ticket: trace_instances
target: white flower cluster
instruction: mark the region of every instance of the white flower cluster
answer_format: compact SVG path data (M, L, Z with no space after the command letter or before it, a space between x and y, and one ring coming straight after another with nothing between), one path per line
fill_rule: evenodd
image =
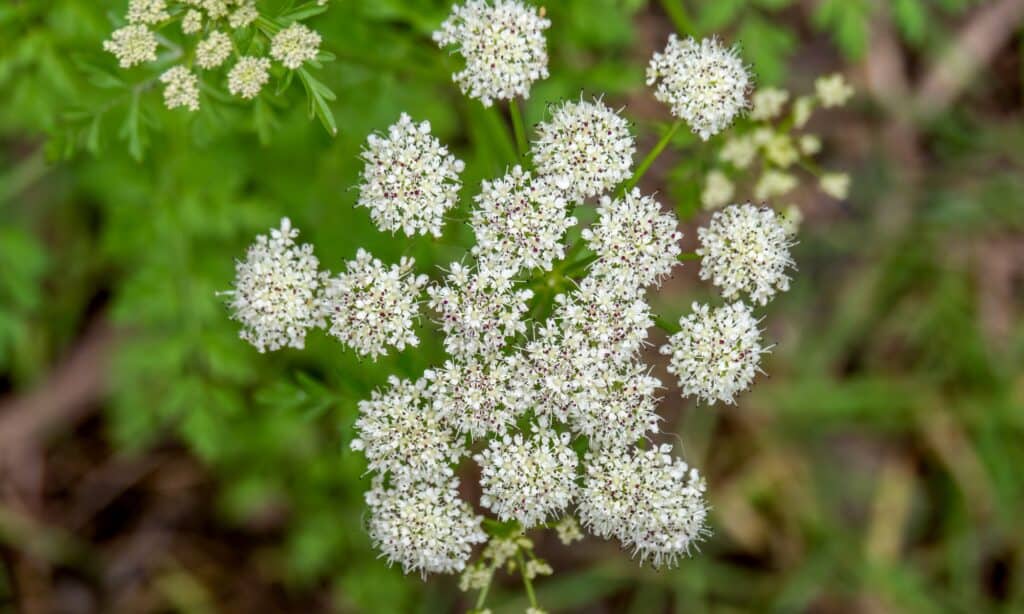
M383 231L393 232L401 230L408 235L429 233L436 237L440 237L445 213L454 206L460 186L459 174L464 168L464 163L448 153L448 149L432 136L430 123L426 121L417 124L404 112L398 121L389 128L387 137L372 135L368 138L368 146L361 155L365 163L358 205L369 209L372 221Z
M540 124L537 128L538 137L533 149L533 160L540 175L549 179L573 201L579 201L608 192L631 176L635 142L626 120L599 101L581 102L567 102L555 108L549 121Z
M790 279L785 271L794 265L789 252L791 241L779 216L770 208L748 204L733 205L715 213L708 226L699 229L698 234L702 245L696 252L702 257L700 276L718 286L726 299L734 299L741 291L749 294L752 300L764 305L779 291L788 291Z
M726 49L714 38L697 41L692 38L681 40L673 33L663 52L654 54L647 70L647 85L658 84L654 94L658 100L671 106L673 114L687 123L695 134L706 140L726 128L747 105L746 96L751 77L735 49Z
M112 32L109 40L103 42L103 48L114 55L123 69L157 61L159 44L156 31L179 19L182 33L188 38L206 32L206 37L194 42L194 54L179 51L171 44L170 51L191 59L164 71L159 78L164 85L164 104L170 109L182 107L194 112L200 109L200 76L193 70L209 71L220 68L227 60L236 44L229 32L249 29L261 16L253 0L130 0L125 17L129 24ZM321 36L303 24L296 22L282 28L257 26L258 32L269 41L269 55L287 69L294 70L318 57ZM254 99L269 81L271 65L270 58L259 56L241 56L227 73L227 86L231 94L246 100ZM239 34L251 38L249 32Z
M465 59L465 69L453 75L453 79L465 94L489 107L495 100L510 100L516 97L528 98L532 84L536 81L548 77L548 59L544 32L551 24L537 9L517 0L467 0L463 5L454 7L449 17L432 36L440 47L452 47Z
M330 333L361 355L375 357L385 355L389 345L401 351L407 346L418 346L418 339L412 328L419 315L419 295L428 282L427 275L412 275L414 260L403 257L398 265L391 265L390 269L385 268L382 262L363 249L359 249L355 260L347 263L345 272L330 280L325 289L324 300L331 322Z

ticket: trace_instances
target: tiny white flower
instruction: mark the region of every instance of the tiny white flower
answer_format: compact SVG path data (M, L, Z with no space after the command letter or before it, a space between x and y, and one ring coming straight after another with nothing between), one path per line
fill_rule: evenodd
M147 62L156 61L157 57L156 52L158 43L153 32L143 25L128 25L113 31L110 40L104 41L103 48L117 57L119 64L123 69Z
M167 11L167 5L166 0L130 0L126 18L129 23L134 24L146 24L153 25L169 19L170 15Z
M818 78L815 82L815 89L817 96L824 108L843 106L853 95L855 90L845 80L842 74L836 73L831 75Z
M477 357L463 361L447 361L439 368L425 371L424 376L430 383L429 393L433 408L445 423L461 434L467 434L474 438L482 438L493 433L501 435L506 432L516 418L529 408L518 377L520 372L517 355Z
M799 144L800 149L803 154L809 156L819 153L821 149L822 145L820 138L812 134L805 134L800 137Z
M583 536L578 523L574 517L570 516L566 516L555 524L554 528L560 542L564 545L570 545L576 541L582 540Z
M754 159L757 153L757 146L749 136L744 135L729 139L722 148L719 156L722 161L728 162L738 169L744 169L748 167Z
M799 153L789 135L784 133L776 133L771 138L764 146L764 153L766 160L781 168L787 168L799 160Z
M726 49L714 38L697 41L692 38L681 40L673 33L664 51L654 54L647 70L647 85L657 84L654 97L670 106L674 115L687 123L695 134L705 140L726 128L747 105L746 95L750 84L750 78L747 70L735 49Z
M544 33L551 23L534 7L528 6L520 0L467 0L464 4L454 6L450 15L432 35L438 46L454 48L465 60L465 69L452 75L463 93L482 102L484 106L491 106L494 99L507 100L517 97L528 98L532 84L536 81L548 77L548 58Z
M183 33L189 35L198 33L202 28L202 15L197 9L189 9L182 20L181 25Z
M184 107L193 112L199 110L199 96L198 81L197 76L183 66L175 66L161 74L160 81L165 84L163 94L166 108L170 109Z
M717 209L731 202L733 196L735 191L735 186L725 173L715 168L706 175L704 188L701 194L701 202L704 208L708 210Z
M838 200L845 200L848 196L850 184L850 176L845 173L825 173L820 177L819 185L823 192Z
M809 120L812 114L816 101L813 96L801 96L794 101L793 108L793 120L795 128L803 128Z
M259 13L252 1L242 4L230 14L228 21L231 28L236 29L246 28L259 18Z
M236 95L244 99L251 99L258 95L260 91L269 80L270 61L264 57L242 56L228 73L228 87L231 94Z
M763 201L786 194L798 186L798 180L794 175L781 171L773 169L767 169L760 177L754 188L754 195L757 200Z
M296 22L275 34L271 43L270 55L289 69L298 69L303 63L314 60L318 56L321 39L320 34L300 23Z
M780 115L786 102L788 101L790 94L785 90L772 87L767 87L757 90L752 97L752 107L750 116L752 119L762 121L774 119Z
M219 31L212 31L207 38L199 42L196 46L196 54L195 59L196 63L200 68L207 69L213 69L222 65L230 55L232 50L232 42L228 35Z

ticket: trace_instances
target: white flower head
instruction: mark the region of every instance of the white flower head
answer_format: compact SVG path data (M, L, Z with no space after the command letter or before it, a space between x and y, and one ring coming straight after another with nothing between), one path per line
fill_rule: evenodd
M481 528L481 519L466 502L459 499L457 490L458 480L453 479L442 485L402 484L386 488L379 476L365 497L370 510L368 532L374 545L390 563L399 563L405 572L434 573L455 573L464 569L475 545L488 540Z
M747 389L758 372L761 355L769 350L761 346L759 322L744 303L738 302L711 310L707 305L692 304L693 313L680 319L681 330L670 337L667 344L661 347L661 353L671 356L668 371L678 377L683 396L693 396L709 403L722 402L733 405L737 394Z
M592 226L583 230L582 236L599 257L591 269L593 275L613 275L627 283L643 286L658 284L669 275L681 251L677 243L682 237L673 214L663 211L660 204L651 196L642 196L639 190L635 188L621 199L612 200L609 196L603 197L598 208L599 220Z
M103 43L103 49L111 53L117 57L120 67L127 68L140 64L157 60L156 50L158 45L155 35L144 25L135 24L122 27L112 32L111 38Z
M715 213L707 227L697 229L702 246L695 251L702 257L700 279L709 280L720 289L725 299L733 299L741 292L748 293L753 300L764 305L779 291L788 291L790 279L785 270L794 266L789 249L792 243L777 215L771 208L748 204L733 205Z
M533 160L539 175L547 177L560 189L564 191L569 200L579 201L605 193L630 177L635 146L627 121L599 100L581 102L568 101L554 109L551 119L537 126L538 137L533 149Z
M654 54L647 70L647 85L656 84L655 97L670 106L674 115L687 123L695 134L705 140L726 128L747 105L746 95L751 82L748 72L735 48L725 48L714 38L697 41L692 38L681 40L673 33L664 51Z
M481 467L480 483L482 490L481 505L490 510L502 521L517 520L524 529L529 529L563 513L574 497L577 488L576 479L577 456L571 447L568 434L542 431L526 437L519 433L492 439L487 448L473 457Z
M359 437L351 442L352 450L363 450L368 462L368 470L387 475L394 482L414 482L440 484L450 479L454 474L452 466L467 453L460 437L444 422L427 397L427 379L420 379L414 383L391 375L386 389L373 391L370 399L359 401L359 416L354 425Z
M228 35L219 31L214 31L209 34L207 38L199 42L196 46L196 52L195 59L196 63L200 68L207 69L213 69L222 65L230 55L232 50L232 42Z
M245 260L236 262L236 277L229 305L233 312L232 318L242 323L241 338L249 342L262 352L268 349L272 351L285 346L302 349L307 329L323 325L321 306L322 287L328 274L318 271L319 263L310 244L297 245L294 240L299 230L292 228L288 218L283 218L279 229L272 230L269 235L260 235L249 248Z
M189 9L182 19L181 25L183 33L189 35L198 33L202 28L202 13L195 9Z
M231 28L236 29L244 28L249 26L259 18L259 13L252 1L243 2L239 1L239 6L229 15L228 22ZM319 43L319 36L316 41Z
M754 196L759 200L763 201L786 194L797 187L799 183L797 179L793 174L775 169L769 168L763 172L754 187Z
M212 20L218 20L228 15L230 8L228 4L229 0L187 0L190 2L201 6L207 13L208 17Z
M731 138L726 141L719 154L719 158L723 161L728 162L738 169L745 169L751 164L757 154L757 146L749 135L744 135Z
M148 24L153 25L169 19L170 15L167 11L167 5L166 0L130 0L128 10L126 16L127 21L132 24Z
M271 43L270 55L289 69L298 69L303 63L314 60L318 56L321 39L320 34L298 22L296 22L275 34Z
M761 121L774 119L780 115L786 102L788 101L790 94L785 90L772 87L766 87L757 90L752 97L752 107L750 115L752 119Z
M531 179L530 174L517 165L506 175L496 180L483 182L481 192L475 199L477 206L471 213L470 224L476 237L476 243L471 252L478 260L482 269L493 269L512 276L524 269L552 270L554 261L564 258L565 249L562 238L566 230L576 224L577 220L567 215L567 204L556 189L547 180L540 178Z
M815 88L816 94L823 107L828 108L842 106L854 95L854 88L846 82L842 74L836 73L831 75L823 77L819 77L815 82Z
M614 537L643 561L650 559L655 567L674 565L679 557L688 555L695 546L708 532L706 526L707 508L704 496L705 484L698 472L680 459L672 457L670 445L646 450L612 449L588 455L585 462L587 469L578 504L580 520L595 535L605 538Z
M735 191L735 186L725 173L718 169L714 169L705 176L705 183L701 195L701 202L704 208L708 210L717 209L731 202L733 196Z
M649 375L647 367L636 362L619 366L602 363L592 367L587 376L586 386L581 386L574 395L569 410L569 424L573 431L587 438L591 450L613 447L618 448L634 445L638 441L658 431L659 416L655 413L659 399L654 393L662 385L658 379Z
M330 319L330 333L361 355L375 357L386 355L389 345L401 351L407 346L417 346L419 342L413 327L419 317L420 294L428 281L427 276L413 274L414 259L403 257L399 264L386 268L381 261L365 250L359 249L355 260L346 263L346 271L331 279L326 286L324 296L325 311Z
M269 80L270 60L264 57L242 56L228 73L228 87L231 94L239 96L244 99L251 99L257 96L262 88Z
M464 4L454 6L450 15L432 35L439 46L454 48L465 60L465 69L452 75L463 93L482 102L484 106L491 106L494 99L509 100L517 97L528 98L532 84L536 81L548 77L548 59L544 32L550 25L550 21L542 16L538 9L518 0L467 0Z
M838 200L844 200L848 197L850 184L850 176L846 173L825 173L820 177L819 184L823 192Z
M534 296L530 289L516 289L510 277L494 271L483 269L470 269L458 263L452 263L444 286L431 285L427 288L430 308L438 312L441 318L439 323L446 336L444 343L447 353L457 357L467 357L475 355L491 356L498 352L505 344L508 337L526 332L526 325L521 319L528 309L527 302Z
M160 81L165 84L163 94L165 105L168 109L184 107L193 112L198 111L199 107L199 96L198 81L197 76L183 66L175 66L161 74Z
M649 305L644 299L642 289L629 282L632 278L624 279L615 275L600 275L593 272L579 284L575 291L568 295L558 295L555 299L557 307L553 317L558 322L561 338L560 343L577 356L573 362L588 371L596 365L608 362L620 364L631 360L646 342L647 329L654 325Z
M436 237L440 237L445 213L455 205L460 186L459 174L464 168L464 164L449 153L447 148L431 135L429 122L414 123L404 112L398 122L391 126L386 137L371 135L361 156L365 163L358 205L369 209L371 218L380 230L393 232L400 230L409 235L429 233Z
M425 371L424 376L430 383L429 394L435 410L442 419L460 434L468 434L474 438L482 438L491 433L503 434L512 424L514 420L528 408L519 379L518 357L514 354L509 356L498 356L470 359L466 361L446 361L442 367Z

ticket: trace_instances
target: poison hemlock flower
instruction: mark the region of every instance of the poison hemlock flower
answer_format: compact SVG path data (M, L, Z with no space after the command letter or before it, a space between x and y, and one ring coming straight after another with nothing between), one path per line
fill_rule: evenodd
M169 18L166 0L130 0L126 17L129 23L134 24L147 24L151 25L156 24Z
M754 190L754 195L757 200L764 201L785 194L796 188L799 183L796 177L790 173L785 172L773 169L767 169L761 176L755 185Z
M465 95L480 100L484 106L491 106L494 100L509 100L517 97L528 98L532 84L536 81L548 77L548 59L544 32L550 25L550 21L542 16L537 8L530 6L519 0L467 0L464 4L454 6L450 15L433 34L434 41L443 48L449 47L458 52L465 60L465 68L452 76Z
M196 47L196 51L195 62L199 67L207 70L216 68L222 65L230 55L232 50L232 42L228 35L219 31L212 31L207 38L199 42Z
M815 88L817 96L823 107L828 108L842 106L853 96L854 92L853 87L849 85L841 74L836 73L825 77L819 77L815 82Z
M491 434L504 434L513 423L515 419L529 408L520 388L518 359L514 354L506 357L497 356L472 358L464 361L447 360L441 368L427 370L423 375L430 383L430 395L434 410L460 434L467 434L476 440Z
M166 71L160 76L160 80L164 84L164 99L167 109L174 109L180 107L184 107L193 112L199 110L199 99L198 80L196 76L186 68L182 66L175 66Z
M419 296L429 279L424 275L417 276L412 273L414 260L402 257L400 264L387 268L367 251L359 249L355 260L347 262L345 272L327 282L324 295L325 310L330 319L330 334L363 356L375 357L386 355L388 345L403 351L407 345L416 346L419 341L412 327L419 316Z
M790 95L788 91L772 87L766 87L756 91L752 97L752 106L750 117L755 120L761 121L774 119L780 115L786 102L788 101Z
M145 25L129 25L115 30L111 35L111 39L103 42L103 48L116 56L122 68L128 68L140 64L157 60L156 50L158 45L155 35Z
M229 25L235 29L241 29L249 26L259 18L259 14L253 2L239 2L240 6L231 13L228 19ZM319 36L317 36L317 41L319 44Z
M313 254L313 247L307 244L299 245L294 242L299 230L292 228L289 218L282 218L280 228L271 231L269 235L260 235L248 250L245 261L236 262L236 277L233 291L227 293L231 298L229 302L233 318L242 324L241 338L251 343L261 352L279 349L283 347L303 348L306 332L309 328L323 325L322 303L321 294L327 275L318 271L319 261Z
M564 545L569 545L576 541L582 540L583 536L578 523L574 517L570 516L566 516L559 521L554 526L559 541Z
M701 203L705 209L710 210L719 208L727 204L732 200L735 190L735 186L725 173L715 168L705 176L705 184L701 196Z
M454 478L442 484L401 484L385 488L382 478L376 476L372 487L366 494L366 501L371 511L368 523L368 532L374 544L389 561L399 563L405 572L434 573L455 573L464 569L475 545L486 541L487 537L481 528L481 517L474 514L468 503L459 499L457 490L458 480Z
M720 152L719 156L722 161L728 162L738 169L744 169L749 166L756 156L757 152L757 146L749 136L741 136L729 139L725 144Z
M789 252L791 243L776 213L769 208L746 204L731 206L714 214L708 226L697 230L702 246L696 252L702 257L700 277L719 287L725 299L733 299L741 292L748 293L753 300L764 305L779 291L788 291L790 279L785 271L794 265Z
M202 14L198 11L194 9L189 9L183 18L181 24L182 30L184 34L189 35L196 34L202 30Z
M242 56L228 74L228 87L231 94L236 95L244 99L251 99L255 97L269 80L270 61L264 57Z
M464 163L448 153L448 149L430 134L430 123L426 121L416 124L403 112L398 122L390 127L386 137L371 135L362 156L365 163L358 205L369 209L372 221L383 231L393 232L401 230L408 235L429 233L436 237L440 237L445 213L455 205L460 184L459 175L464 168Z
M672 457L670 445L646 450L610 450L588 455L585 463L587 467L578 507L581 521L595 535L606 538L615 537L643 562L649 559L655 567L674 565L679 557L686 556L707 532L706 525L707 508L704 499L705 484L699 473L680 459Z
M270 54L273 58L281 62L285 67L293 70L299 68L303 63L314 60L319 52L319 48L321 41L320 35L303 24L296 22L276 34L272 39Z
M656 412L659 400L654 393L661 386L661 382L648 374L648 368L641 364L605 365L592 367L586 378L586 384L577 391L569 408L568 419L570 427L574 432L586 437L592 450L629 447L657 432L660 419Z
M759 323L752 314L750 308L740 301L715 309L696 303L692 305L693 313L680 319L681 330L670 337L667 344L661 347L661 353L671 356L668 371L677 376L684 396L692 396L709 403L722 402L734 405L736 395L748 388L759 370L760 356L768 350L761 345Z
M819 184L823 192L838 200L845 200L848 195L850 183L850 178L848 174L844 173L825 173L820 178Z
M555 108L550 120L537 126L538 137L533 149L533 158L538 174L549 179L573 201L579 201L605 193L631 176L635 143L627 121L600 101L567 102Z
M747 70L735 49L724 48L716 39L704 39L698 42L692 38L681 40L673 33L664 52L654 53L647 70L647 85L656 85L655 98L670 106L674 115L687 123L695 134L706 140L726 128L747 105L746 95L751 82Z
M595 274L614 276L624 283L639 286L658 284L669 275L681 251L677 243L683 236L678 230L675 215L663 211L660 204L650 196L642 196L639 190L635 188L620 200L604 196L598 208L599 220L595 225L582 231L582 236L599 257L591 269Z
M563 512L572 501L576 490L576 469L578 461L576 454L569 445L569 435L541 431L525 437L522 433L492 439L487 448L473 457L481 467L480 483L482 490L481 505L491 510L502 521L517 520L524 529L529 529Z

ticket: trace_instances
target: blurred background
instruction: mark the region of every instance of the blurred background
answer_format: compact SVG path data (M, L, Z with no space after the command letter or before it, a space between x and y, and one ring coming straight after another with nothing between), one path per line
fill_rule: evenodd
M375 231L365 211L354 208L361 145L405 111L422 120L466 162L464 209L480 179L500 175L515 155L505 115L462 97L450 81L452 60L428 38L450 9L442 0L332 0L330 11L309 21L338 59L317 73L339 96L331 105L340 132L333 139L307 112L300 89L259 112L242 105L192 118L162 109L158 91L142 98L140 116L111 92L102 71L116 72L115 60L100 49L123 2L6 0L0 11L0 610L23 612L456 612L472 604L450 577L408 577L377 559L363 528L364 458L348 450L357 403L391 373L414 376L443 356L438 340L427 337L423 349L364 363L320 332L310 335L307 350L260 355L240 339L216 291L230 289L234 263L254 236L289 215L328 269L339 270L361 245L388 262L410 252L426 273L461 256L472 237L455 221L442 240L399 240ZM639 566L613 543L589 538L566 549L551 536L538 536L538 550L557 572L537 582L540 604L558 612L1024 612L1024 44L1022 0L551 0L551 78L536 85L526 107L528 123L541 122L551 101L600 94L634 120L642 155L670 117L644 85L644 66L672 32L719 36L740 46L759 83L811 94L816 77L840 71L858 90L846 107L819 111L804 131L822 136L821 166L853 176L848 199L829 198L810 181L786 197L802 211L794 287L766 309L767 338L777 344L764 365L767 374L734 406L693 406L670 384L661 411L685 458L708 474L712 535L696 556L665 572ZM700 186L715 149L681 134L641 184L680 214L687 250L708 214L700 211ZM689 263L651 301L670 320L714 294ZM495 612L522 612L526 604L517 577L504 577L490 600ZM752 198L741 183L736 198Z

